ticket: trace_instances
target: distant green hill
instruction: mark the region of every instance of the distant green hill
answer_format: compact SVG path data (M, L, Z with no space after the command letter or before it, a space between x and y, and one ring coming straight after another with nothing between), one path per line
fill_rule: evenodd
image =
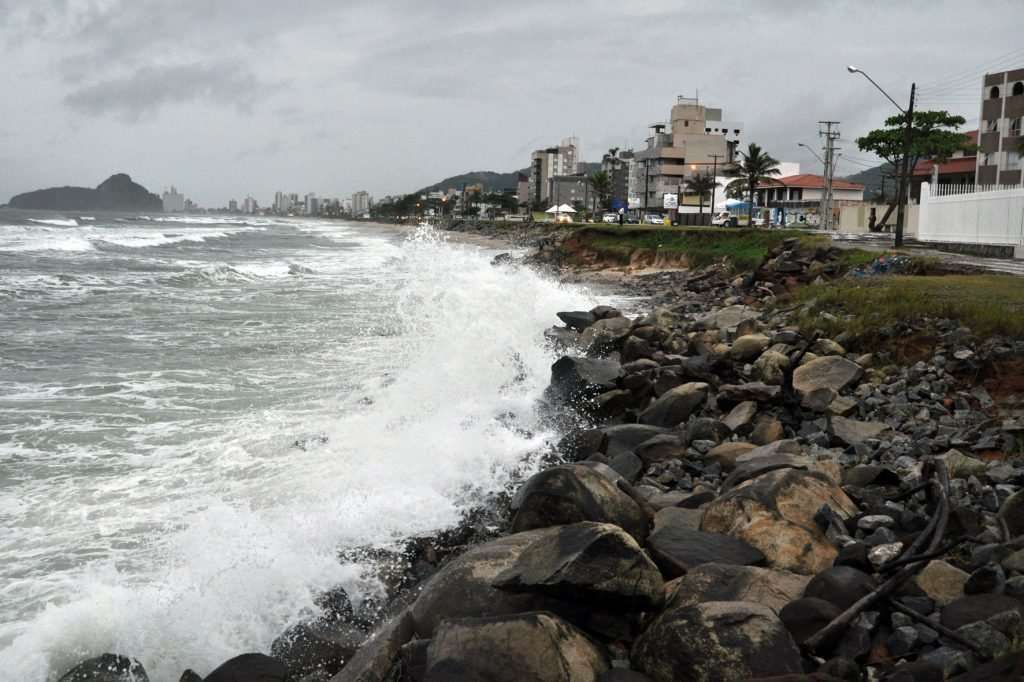
M519 174L529 175L530 169L526 168L520 170L502 173L491 171L476 171L465 173L447 178L417 191L416 194L424 194L435 191L444 191L451 188L461 190L464 185L468 186L479 184L484 187L485 192L500 192L517 189L518 179ZM579 172L589 174L601 169L600 162L579 162Z
M846 177L843 179L865 185L864 198L867 200L873 199L880 193L884 180L885 188L885 194L890 197L895 193L895 182L892 177L892 170L890 165L886 162L877 166Z

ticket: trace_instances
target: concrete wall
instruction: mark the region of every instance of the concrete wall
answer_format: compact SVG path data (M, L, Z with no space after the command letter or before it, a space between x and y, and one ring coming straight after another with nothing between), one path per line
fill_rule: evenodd
M922 186L920 227L917 238L923 241L1008 245L1024 247L1024 188L1010 188L985 191L972 191L939 185L935 190L945 195L932 196L932 188L926 182Z

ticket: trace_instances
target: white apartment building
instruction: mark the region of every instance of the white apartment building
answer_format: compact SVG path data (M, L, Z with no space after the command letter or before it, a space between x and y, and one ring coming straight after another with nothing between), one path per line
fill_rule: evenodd
M366 191L358 191L352 195L351 204L351 212L354 217L364 217L368 216L370 212L371 202L370 194Z
M162 196L163 212L185 212L185 199L184 195L178 192L175 186L172 186L169 191L165 191Z
M562 140L558 146L537 150L532 153L529 180L529 199L531 203L541 203L548 202L551 195L551 186L553 179L558 176L576 175L578 171L580 154L579 138L575 137L569 137Z

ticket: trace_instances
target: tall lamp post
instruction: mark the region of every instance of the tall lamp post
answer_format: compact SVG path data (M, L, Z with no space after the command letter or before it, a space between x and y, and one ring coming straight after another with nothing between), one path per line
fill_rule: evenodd
M823 164L824 173L827 174L828 170L828 164L809 146L801 142L797 145L804 148L812 154L819 162ZM823 192L819 207L819 213L822 221L825 221L826 211L826 199L827 195ZM823 181L826 179L823 175Z
M900 176L900 181L897 198L897 222L894 245L900 248L903 244L905 209L909 179L909 160L912 144L912 131L916 89L916 83L912 83L910 93L909 105L905 110L864 71L852 65L847 67L848 72L852 74L860 73L880 91L905 117L902 166Z

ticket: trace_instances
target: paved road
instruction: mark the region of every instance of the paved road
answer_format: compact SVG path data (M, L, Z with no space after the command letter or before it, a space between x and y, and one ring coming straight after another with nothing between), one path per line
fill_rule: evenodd
M918 255L933 257L946 263L969 266L992 272L1024 276L1024 259L1010 259L990 258L945 252L929 248L921 243L905 243L901 250ZM856 248L868 250L887 251L893 250L893 238L892 234L862 233L832 233L833 243L839 248Z

